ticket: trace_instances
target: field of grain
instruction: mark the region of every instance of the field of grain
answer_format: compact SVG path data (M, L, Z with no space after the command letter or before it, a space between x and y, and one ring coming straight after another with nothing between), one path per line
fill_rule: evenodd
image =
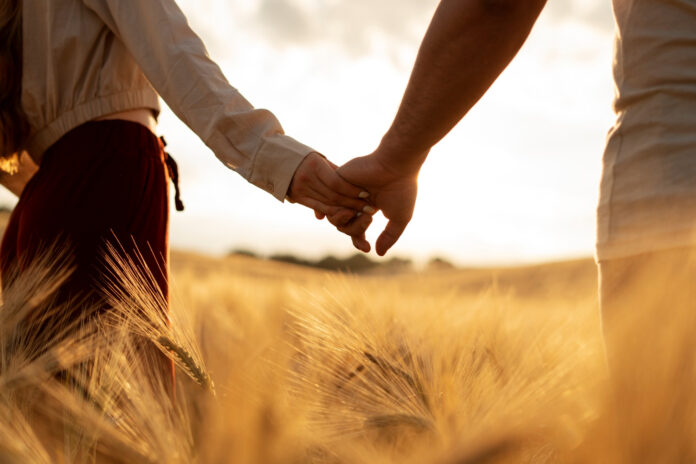
M692 456L693 408L687 400L675 409L657 381L652 397L646 397L629 412L617 408L604 359L597 303L595 267L591 259L507 269L459 269L372 276L336 274L242 256L219 259L180 252L172 254L172 324L156 315L161 301L124 265L125 292L115 292L115 317L56 343L19 329L16 321L43 304L50 304L50 291L62 279L60 269L49 269L27 277L5 298L0 317L0 462L370 463L437 463L674 462L669 456ZM177 362L176 400L153 372L157 363L141 354L142 339L148 339ZM669 442L651 442L653 420L661 426L660 437L670 436ZM688 383L671 385L672 393L691 388Z

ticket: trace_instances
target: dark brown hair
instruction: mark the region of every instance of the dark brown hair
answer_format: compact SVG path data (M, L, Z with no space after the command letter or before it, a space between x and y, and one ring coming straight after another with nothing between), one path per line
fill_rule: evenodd
M0 169L11 172L16 166L18 155L24 148L29 131L29 126L21 105L22 57L22 0L0 0Z

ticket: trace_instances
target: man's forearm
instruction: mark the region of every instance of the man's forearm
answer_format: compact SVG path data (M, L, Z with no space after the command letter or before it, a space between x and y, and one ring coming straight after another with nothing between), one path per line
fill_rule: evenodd
M429 149L450 131L486 91L516 54L526 39L546 0L443 0L438 7L421 46L405 93L394 122L382 141L379 151L387 155L388 164L417 169L424 160Z

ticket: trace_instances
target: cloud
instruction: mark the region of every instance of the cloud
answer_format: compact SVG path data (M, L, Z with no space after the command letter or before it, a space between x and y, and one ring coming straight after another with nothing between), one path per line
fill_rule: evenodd
M312 31L314 25L311 17L307 15L304 11L292 2L285 0L262 0L257 12L256 17L259 23L268 37L280 43L302 43L311 42L313 36Z
M330 44L338 47L351 55L362 55L370 53L376 36L380 36L396 44L403 42L412 45L418 42L437 5L437 0L382 0L378 2L371 0L331 1L291 0L261 0L254 19L260 29L279 46L294 44L302 45L313 44Z
M549 15L553 22L579 22L596 29L600 32L609 34L613 34L614 28L614 20L610 0L549 0L546 9L545 14Z
M232 2L221 0L177 0L196 29L200 31L214 54L230 49L230 43L240 43L232 37L257 41L279 50L294 46L310 48L316 46L328 47L355 58L372 54L377 48L388 53L396 53L405 48L411 50L418 46L438 4L438 0L246 0L242 2ZM549 22L557 24L571 22L594 28L599 32L609 34L613 32L614 23L609 0L549 0L544 15ZM219 27L224 20L226 27Z
M349 1L311 0L260 0L254 20L260 28L281 46L289 44L305 44L328 43L336 45L353 55L369 54L378 36L396 46L400 43L413 46L419 43L438 4L438 0L353 0ZM549 0L545 14L552 23L572 22L593 28L602 33L613 34L614 22L609 0Z

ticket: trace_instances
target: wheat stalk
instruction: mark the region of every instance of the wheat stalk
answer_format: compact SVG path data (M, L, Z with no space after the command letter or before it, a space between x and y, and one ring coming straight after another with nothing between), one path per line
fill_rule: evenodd
M208 390L214 394L214 385L210 377L201 366L196 363L193 357L184 347L177 344L167 336L161 336L157 338L157 342L176 356L191 378L200 386Z

